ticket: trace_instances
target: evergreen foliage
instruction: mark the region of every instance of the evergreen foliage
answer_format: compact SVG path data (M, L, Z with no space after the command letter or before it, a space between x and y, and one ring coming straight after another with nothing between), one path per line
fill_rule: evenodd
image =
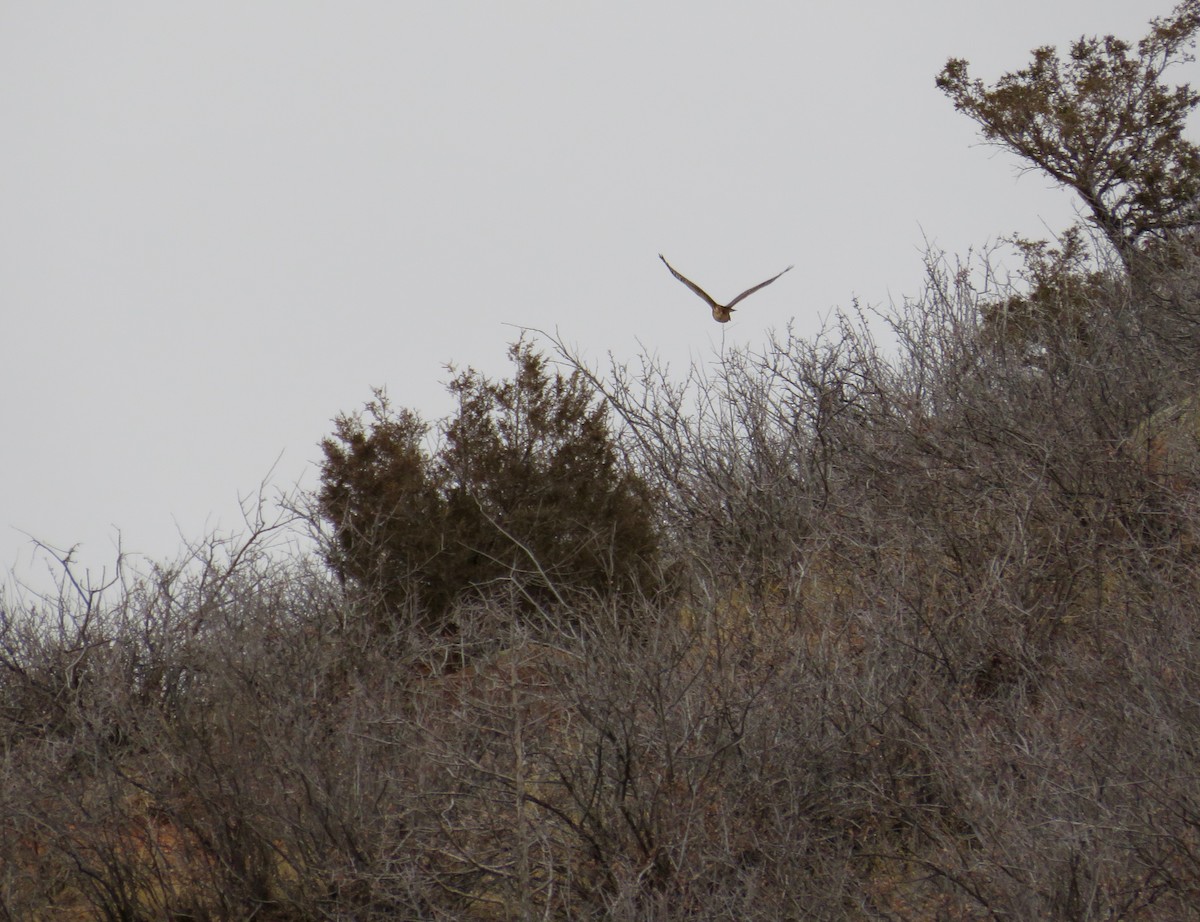
M1200 148L1183 136L1188 116L1200 101L1200 96L1186 84L1170 88L1161 78L1171 66L1190 59L1187 52L1200 28L1200 0L1184 0L1170 16L1152 21L1150 33L1135 46L1113 36L1082 38L1073 43L1064 61L1053 46L1037 47L1027 68L1004 74L992 87L970 77L967 60L950 59L937 78L937 86L966 114L981 126L985 138L1007 148L1081 197L1091 221L1127 266L1144 242L1197 224L1200 189Z
M467 592L485 595L514 588L527 603L538 604L577 595L656 590L657 537L652 499L644 483L624 463L605 408L581 374L551 373L546 358L523 341L509 348L515 372L510 380L495 382L469 368L447 386L459 407L440 429L441 441L431 453L422 446L429 428L412 410L394 410L380 391L360 415L338 417L333 437L324 440L319 508L335 533L328 559L342 577L374 594L384 604L389 617L439 625L454 601Z
M1131 284L1135 310L1121 321L1153 332L1162 348L1183 354L1195 347L1200 314L1195 307L1197 289L1177 272L1174 290L1162 291L1164 274L1188 261L1200 215L1200 149L1183 134L1200 97L1186 84L1171 86L1163 81L1166 70L1188 60L1200 25L1200 0L1183 0L1169 16L1151 21L1149 33L1135 45L1113 36L1083 37L1073 43L1064 59L1052 45L1037 48L1028 67L1004 74L991 86L970 77L968 61L952 57L937 77L937 85L961 110L981 126L985 139L1009 150L1079 196L1090 225L1118 259L1123 272L1100 269L1080 226L1066 230L1056 243L1012 238L1025 261L1026 291L999 297L982 309L989 336L1024 345L1028 362L1045 368L1076 354L1080 337L1088 337L1097 303L1116 288Z

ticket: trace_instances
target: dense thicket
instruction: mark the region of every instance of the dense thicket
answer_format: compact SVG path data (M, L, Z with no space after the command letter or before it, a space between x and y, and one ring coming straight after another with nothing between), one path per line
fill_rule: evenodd
M334 436L325 441L318 509L333 531L326 555L337 572L385 609L386 620L446 629L451 605L467 596L485 598L499 594L537 606L549 600L640 591L653 594L659 587L656 522L650 492L618 450L606 408L579 372L550 374L546 358L524 341L509 349L515 369L512 379L495 383L471 369L459 375L448 386L459 407L439 428L440 442L432 454L423 447L429 429L412 410L395 411L380 392L362 414L339 417Z
M0 919L382 920L471 919L766 920L796 919L1179 920L1200 918L1200 384L1190 327L1200 266L1190 229L1162 220L1153 236L1132 242L1139 266L1089 250L1083 234L1024 247L1028 280L1009 289L986 260L962 265L930 253L925 292L874 319L845 315L819 337L773 336L758 350L730 350L681 381L649 361L597 370L558 346L573 374L551 378L540 355L518 345L514 380L455 379L461 407L430 453L420 419L379 402L337 424L314 519L327 543L311 555L278 544L295 526L255 524L248 539L195 546L181 563L97 589L73 581L69 558L56 598L5 598L0 639ZM624 557L604 501L626 484L654 548ZM675 575L671 596L648 598L640 576L613 580L622 559ZM582 471L605 486L592 500L566 503L556 491Z

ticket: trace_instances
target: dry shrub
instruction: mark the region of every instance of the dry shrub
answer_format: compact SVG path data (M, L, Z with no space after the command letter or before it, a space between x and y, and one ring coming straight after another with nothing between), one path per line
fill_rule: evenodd
M342 586L313 555L272 541L296 533L257 524L248 540L197 544L182 562L94 588L74 583L68 558L60 595L6 606L1 627L0 919L361 920L432 919L1194 919L1200 885L1200 688L1194 498L1189 480L1165 477L1145 450L1198 388L1184 354L1162 349L1150 303L1117 278L1091 278L1085 336L1077 327L1030 344L985 333L1007 292L991 274L931 260L928 292L890 314L889 347L879 347L863 315L838 319L819 340L777 336L762 353L726 352L713 372L673 384L661 370L578 372L604 391L623 427L615 444L659 499L663 563L680 585L671 603L627 591L579 592L528 593L527 553L487 592L464 595L447 613L454 631L378 622L379 600ZM1185 464L1188 438L1163 442Z

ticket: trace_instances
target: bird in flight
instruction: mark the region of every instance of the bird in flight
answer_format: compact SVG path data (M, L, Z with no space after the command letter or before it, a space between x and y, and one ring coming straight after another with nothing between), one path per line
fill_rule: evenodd
M731 300L727 305L720 304L696 284L674 269L660 252L659 256L675 278L684 284L704 300L711 307L713 319L720 323L729 322L735 305L750 295L773 282L792 268L793 266L788 267L777 275L744 291Z

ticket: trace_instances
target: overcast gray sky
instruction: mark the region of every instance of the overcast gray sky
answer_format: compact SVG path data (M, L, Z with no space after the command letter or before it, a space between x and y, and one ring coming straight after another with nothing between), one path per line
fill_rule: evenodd
M272 484L314 483L318 444L338 412L357 408L384 384L395 402L437 417L447 410L445 362L501 374L514 325L556 329L592 357L634 358L642 345L681 367L725 344L757 343L792 320L804 332L855 297L875 306L919 290L924 237L956 253L1012 230L1044 236L1072 219L1071 197L977 142L976 130L933 86L947 56L965 56L985 80L1025 64L1031 47L1107 31L1135 39L1172 4L1107 0L860 0L856 2L456 2L256 0L4 1L0 3L0 302L4 324L0 387L0 568L29 569L29 533L62 547L82 541L81 561L95 569L112 560L118 530L126 550L172 557L184 539L239 526L238 504L273 468ZM746 303L724 328L657 261L658 251L720 299L795 263L796 269Z

